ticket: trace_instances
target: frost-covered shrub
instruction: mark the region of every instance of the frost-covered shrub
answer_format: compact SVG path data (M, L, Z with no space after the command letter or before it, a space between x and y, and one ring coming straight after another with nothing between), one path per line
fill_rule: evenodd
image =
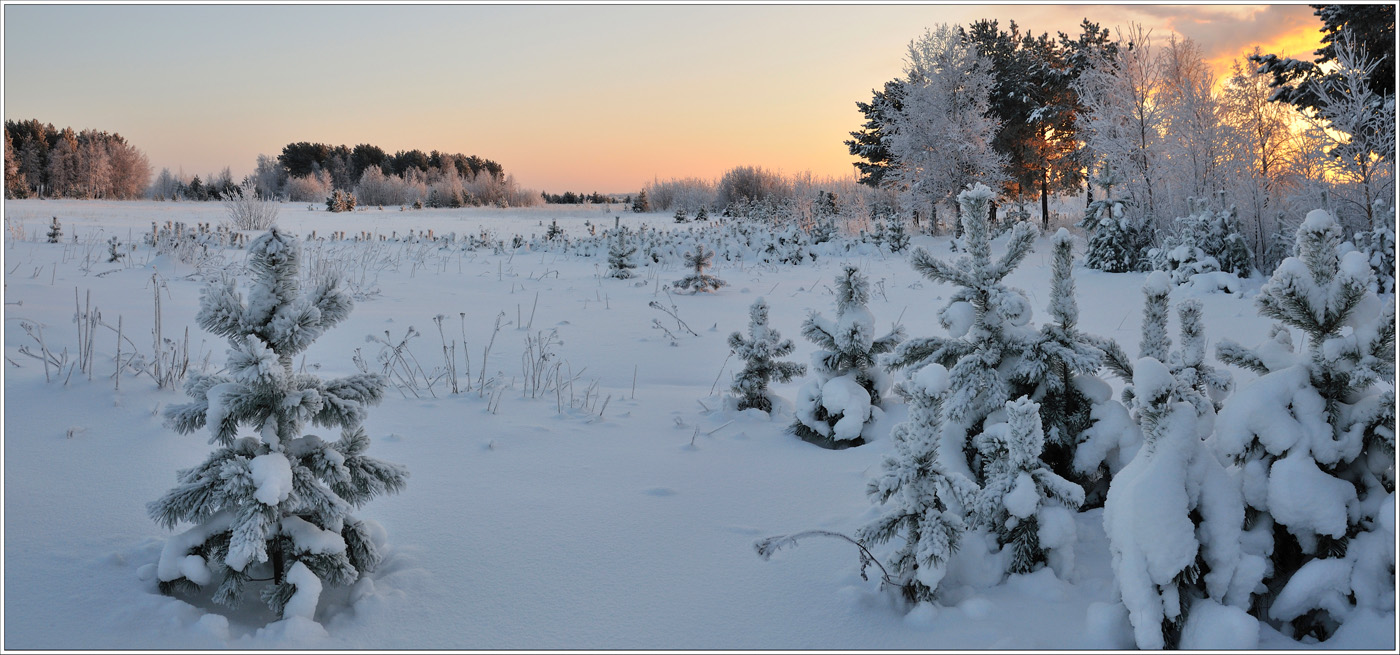
M62 240L62 230L61 225L56 216L52 218L52 222L46 235L49 244L58 243Z
M237 187L224 199L223 203L231 228L242 230L267 230L275 224L279 211L279 205L273 200L259 197L253 183L250 179L241 186Z
M1240 231L1234 206L1212 208L1205 199L1187 198L1192 213L1175 221L1175 233L1167 236L1160 247L1149 250L1149 259L1154 269L1169 273L1174 284L1185 284L1195 275L1217 272L1233 273L1247 278L1250 271L1250 251ZM1224 205L1224 192L1218 195L1217 205Z
M1145 224L1127 216L1124 203L1113 195L1113 187L1121 182L1121 175L1110 167L1104 166L1091 181L1104 189L1104 197L1091 203L1085 210L1085 218L1078 224L1090 234L1085 260L1086 267L1107 272L1128 272L1145 270L1149 263L1144 256L1150 239L1150 234Z
M782 339L780 333L768 326L769 309L765 299L759 298L751 306L747 339L739 332L732 332L728 340L729 347L746 363L733 382L732 389L738 398L737 409L755 408L766 412L771 410L772 404L767 388L772 379L785 383L805 373L805 366L797 363L776 361L776 358L790 355L795 346L790 339Z
M293 371L293 356L305 350L321 333L347 317L353 304L334 278L325 278L304 294L298 285L300 243L275 228L249 246L249 266L254 275L246 300L228 278L213 283L204 291L197 319L201 327L230 341L225 374L192 376L185 389L192 402L167 408L167 425L183 435L207 428L217 448L202 465L179 472L179 485L146 507L152 518L169 529L186 522L193 526L167 540L156 572L163 592L218 584L213 601L235 607L251 585L268 578L260 596L279 616L313 618L323 583L350 584L379 564L377 525L357 519L351 512L378 495L402 490L408 474L403 467L364 456L370 440L361 427L367 406L380 402L385 380L374 374L361 374L328 380ZM335 443L301 431L307 423L342 431ZM240 427L252 428L253 434L239 437Z
M692 268L692 274L672 283L677 290L693 293L716 291L727 282L706 273L712 262L716 251L708 249L701 243L697 243L694 252L684 254L686 265Z
M1221 409L1212 446L1239 469L1256 552L1269 558L1268 590L1253 608L1256 616L1279 626L1289 624L1295 637L1311 634L1323 639L1360 609L1394 612L1395 366L1395 304L1370 292L1374 275L1366 256L1353 250L1339 257L1342 231L1335 218L1324 210L1310 212L1296 233L1296 253L1282 262L1255 299L1260 314L1278 321L1269 340L1253 350L1225 340L1216 352L1221 360L1261 375L1242 389ZM1297 353L1294 348L1294 329L1305 337L1306 350Z
M326 198L326 206L328 211L333 212L347 212L354 211L356 204L356 200L353 194L336 189L330 196Z
M940 455L944 408L950 383L949 372L939 363L926 363L908 374L895 388L908 404L908 420L895 426L890 433L895 452L885 457L881 475L869 483L868 494L883 506L880 516L857 532L859 541L880 545L898 537L903 541L888 560L894 582L900 586L904 597L911 602L930 602L935 599L938 586L946 574L948 565L967 529L963 507L974 500L979 489L971 479L945 464L946 458Z
M1371 265L1376 279L1370 288L1373 293L1382 294L1394 294L1396 266L1395 249L1395 210L1379 200L1373 211L1377 217L1376 226L1373 230L1356 234L1354 238L1355 244Z
M815 313L808 316L802 327L802 335L818 347L812 356L814 378L799 391L795 420L790 429L804 440L829 448L841 448L865 444L869 424L877 417L882 398L890 386L889 376L876 364L876 357L892 350L904 336L902 328L898 327L876 339L873 316L867 307L869 299L869 282L855 266L846 266L836 282L836 316L834 321Z

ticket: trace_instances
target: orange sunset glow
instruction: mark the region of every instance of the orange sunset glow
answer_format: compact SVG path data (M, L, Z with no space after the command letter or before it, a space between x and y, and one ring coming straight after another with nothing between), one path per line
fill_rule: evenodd
M863 120L854 104L901 73L907 44L929 26L991 18L1006 26L1013 18L1023 32L1074 32L1085 17L1111 29L1140 21L1162 42L1172 33L1196 40L1221 81L1228 76L1231 62L1257 46L1264 52L1311 59L1321 24L1307 5L756 5L164 6L5 6L5 118L118 131L147 153L154 168L203 175L229 166L236 177L251 171L259 154L276 155L286 143L303 141L477 154L501 163L524 186L532 189L625 192L658 177L714 177L739 164L842 178L851 174L851 158L842 142ZM328 48L318 35L328 30L353 36L354 46Z

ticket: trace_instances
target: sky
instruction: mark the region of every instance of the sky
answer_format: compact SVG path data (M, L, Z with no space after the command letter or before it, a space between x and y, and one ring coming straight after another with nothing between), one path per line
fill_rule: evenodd
M1136 21L1151 29L1154 41L1175 34L1194 39L1219 75L1227 75L1230 61L1258 45L1263 52L1312 59L1322 23L1307 5L878 5L6 5L4 9L4 117L120 133L148 155L154 169L204 175L230 167L236 178L251 172L259 154L277 155L288 142L371 143L390 152L415 149L474 154L499 162L525 188L548 191L631 192L655 178L716 178L733 166L753 165L784 172L847 177L853 161L842 141L864 121L855 104L901 74L908 43L938 23L967 24L979 19L1015 20L1023 31L1076 33L1085 16L1110 29Z

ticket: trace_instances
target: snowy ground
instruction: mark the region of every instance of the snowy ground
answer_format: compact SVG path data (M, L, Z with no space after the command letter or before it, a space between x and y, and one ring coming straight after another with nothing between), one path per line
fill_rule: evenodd
M458 341L461 394L451 395L444 380L418 398L391 390L366 421L373 456L406 465L412 473L405 493L372 501L361 513L387 531L387 557L380 569L350 589L327 588L314 622L274 620L256 600L233 612L199 599L160 596L151 569L167 533L148 518L144 506L175 484L175 471L200 463L210 449L202 435L180 436L161 425L159 410L186 397L129 374L114 390L115 333L98 329L92 380L81 374L46 383L44 365L19 351L39 347L20 323L40 324L49 349L75 351L74 288L150 355L155 279L161 282L162 331L178 339L188 325L194 358L222 366L225 345L193 324L201 283L195 266L139 248L122 263L105 263L107 238L137 243L152 221L220 222L219 204L14 201L5 203L4 534L4 649L314 648L1023 649L1130 648L1131 632L1113 586L1100 510L1080 515L1076 567L1064 580L1047 570L1003 580L967 578L948 592L941 607L907 608L859 574L855 549L839 541L809 540L764 562L752 547L760 537L817 528L850 533L876 515L864 489L891 445L888 437L845 451L823 451L785 433L799 380L774 388L789 403L768 414L724 410L723 396L738 363L727 359L726 335L746 328L748 305L762 295L772 307L772 326L799 344L794 360L805 362L813 349L798 333L807 311L832 312L832 281L843 263L857 263L873 283L871 309L881 330L900 317L912 337L941 333L934 315L952 289L922 280L902 257L865 248L796 266L720 261L713 272L730 284L712 295L666 297L658 288L683 275L676 266L645 266L636 280L602 278L606 260L536 252L461 252L407 245L307 246L308 257L346 258L366 296L346 321L311 346L305 362L325 376L352 373L357 348L372 367L380 348L367 334L400 340L411 326L421 333L409 346L426 372L444 363L434 315L444 314L447 339ZM371 233L543 234L552 219L574 235L615 223L671 228L669 215L559 206L522 210L369 210L346 216L284 204L279 224L296 234ZM1113 275L1080 269L1077 274L1082 327L1137 351L1144 274ZM1249 345L1264 339L1270 322L1254 314L1258 278L1245 282L1243 295L1202 294L1209 342L1228 336ZM572 394L527 398L520 378L526 338L553 330L561 343L553 348L577 378ZM1264 626L1259 648L1394 649L1394 615L1352 622L1325 644L1299 644ZM1007 282L1028 292L1041 323L1048 298L1049 240L1042 236L1036 251ZM485 368L504 388L497 406L477 391L483 352L499 314L505 314ZM698 336L686 335L651 303L671 304ZM62 221L65 244L49 244L42 238L52 215ZM877 434L904 419L904 408L891 399ZM226 250L205 268L242 262L242 250ZM917 237L914 244L948 253L948 238ZM652 324L654 318L679 334L677 346ZM471 373L461 362L463 330Z

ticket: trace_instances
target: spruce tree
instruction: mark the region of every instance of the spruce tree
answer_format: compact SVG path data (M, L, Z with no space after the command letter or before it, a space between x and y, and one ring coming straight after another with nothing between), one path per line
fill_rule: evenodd
M1113 187L1122 182L1122 174L1105 164L1091 181L1104 189L1104 197L1094 201L1085 209L1085 216L1079 225L1091 234L1084 263L1089 268L1110 272L1128 272L1144 270L1148 262L1144 256L1148 240L1145 227L1126 216L1124 203L1113 195Z
M205 288L197 320L201 327L230 341L226 374L192 375L185 388L192 401L166 409L167 426L185 435L207 427L217 448L202 465L179 472L179 485L146 507L152 518L169 529L186 522L193 526L168 540L160 558L158 575L163 592L218 583L214 601L236 607L249 584L264 576L272 580L261 596L278 615L312 618L323 583L348 584L375 568L380 558L370 527L351 512L376 496L402 490L408 474L403 467L364 456L370 440L361 427L367 406L380 402L385 382L379 375L360 374L329 380L294 372L292 360L326 330L347 317L353 304L334 278L324 278L304 294L299 283L300 243L275 227L249 246L249 265L253 276L246 300L228 277ZM306 423L342 431L334 443L302 431ZM239 437L240 428L251 428L252 434Z
M607 276L624 280L632 277L631 269L636 268L633 258L638 248L631 244L627 228L622 228L610 242L608 254L609 270Z
M867 306L869 299L869 283L856 266L846 266L836 282L836 317L833 321L813 312L803 323L802 335L818 347L812 358L815 379L808 382L799 393L795 420L790 429L806 441L829 448L841 448L865 444L866 431L890 386L889 376L876 364L876 356L892 351L905 334L900 326L878 339L874 333L874 319Z
M1041 458L1052 472L1082 485L1089 508L1101 504L1112 474L1126 464L1135 441L1124 428L1130 425L1127 410L1111 397L1111 388L1097 374L1106 363L1105 351L1120 352L1119 347L1109 339L1083 333L1078 327L1079 310L1077 305L1073 272L1073 237L1062 227L1052 239L1052 279L1048 311L1054 322L1043 324L1036 339L1017 365L1017 374L1037 383L1031 398L1039 404L1044 433L1044 447Z
M776 358L790 355L795 346L790 339L782 339L780 333L768 325L769 308L764 298L759 298L750 306L750 321L747 339L739 332L731 333L728 342L731 349L746 363L733 382L732 389L738 398L737 410L755 408L766 412L772 410L772 404L767 388L770 381L775 379L783 384L805 373L806 365L790 362L776 361Z
M931 602L967 527L963 517L963 507L974 500L979 488L964 475L949 468L939 451L943 430L944 407L950 382L947 369L936 363L929 363L911 371L895 388L908 404L908 419L891 430L894 453L885 457L881 475L869 483L868 494L883 506L881 516L858 531L857 538L864 543L881 544L900 536L902 542L888 562L905 598L912 602Z
M697 242L695 252L684 254L685 264L693 269L691 274L672 283L679 290L694 293L715 291L726 284L726 282L714 276L707 274L706 270L711 265L715 252L706 248L703 244Z
M1036 233L1032 225L1023 222L1012 229L1006 252L998 261L992 261L987 221L992 191L979 183L958 196L965 233L965 254L951 262L937 259L922 247L916 248L911 257L912 266L931 281L959 286L939 316L950 336L914 338L901 343L886 360L889 368L916 370L934 362L950 370L952 390L944 404L946 432L955 450L943 453L952 468L980 483L985 464L967 440L982 431L989 416L1002 409L1008 400L1033 392L1033 383L1007 375L1003 364L1019 358L1037 338L1028 325L1032 309L1023 293L1001 282L1031 251Z
M1257 551L1271 560L1267 597L1254 608L1257 616L1278 626L1289 624L1296 639L1311 634L1322 640L1357 607L1394 611L1395 369L1395 304L1370 292L1374 274L1364 254L1354 251L1338 256L1343 232L1334 217L1324 210L1311 211L1296 232L1296 253L1282 262L1255 299L1260 314L1278 321L1269 340L1253 350L1226 340L1216 349L1219 360L1254 372L1261 376L1243 387L1220 411L1212 444L1218 454L1240 467L1250 521L1260 536ZM1295 330L1304 337L1305 350L1294 351Z
M1027 573L1054 558L1058 560L1056 568L1067 574L1073 565L1072 547L1076 539L1074 512L1084 503L1084 489L1050 470L1041 460L1044 438L1039 405L1024 396L1005 404L1005 422L994 423L973 439L972 443L986 463L983 484L971 508L978 524L991 526L1000 544L1011 549L1008 571L1014 573Z
M49 243L60 243L62 236L62 229L59 221L56 216L52 218L52 222L46 235Z

